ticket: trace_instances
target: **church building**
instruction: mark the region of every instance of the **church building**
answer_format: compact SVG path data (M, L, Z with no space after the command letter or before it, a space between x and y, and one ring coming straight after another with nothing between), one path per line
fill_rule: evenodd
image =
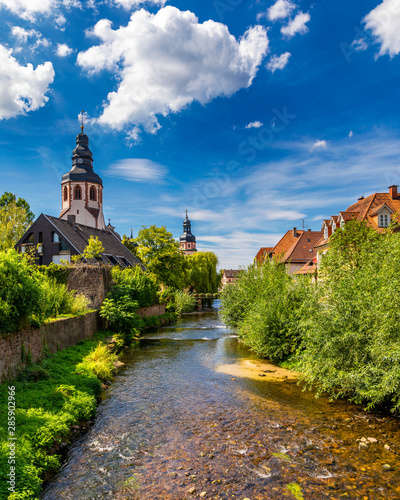
M103 211L103 187L101 178L93 171L93 160L92 153L89 148L89 140L87 135L83 133L83 125L81 125L81 132L76 139L76 147L73 151L72 162L72 167L70 171L63 175L61 184L62 194L62 209L59 218L66 220L69 215L74 215L77 223L92 227L99 229L105 229L105 225Z
M186 211L186 217L183 223L183 233L180 239L180 248L182 252L186 255L191 255L197 252L196 245L196 237L192 234L191 229L191 222L188 217L187 210Z
M71 262L71 256L82 256L91 236L98 239L103 243L104 252L100 259L105 264L129 267L138 265L145 269L140 262L128 249L122 242L119 235L111 224L105 225L103 211L103 186L101 177L94 172L92 153L89 148L89 140L87 135L83 133L84 125L76 138L76 147L73 151L71 170L62 176L61 189L61 204L62 208L59 218L43 214L36 219L16 245L16 249L23 253L31 249L38 265L48 265L53 262L58 264L64 261Z

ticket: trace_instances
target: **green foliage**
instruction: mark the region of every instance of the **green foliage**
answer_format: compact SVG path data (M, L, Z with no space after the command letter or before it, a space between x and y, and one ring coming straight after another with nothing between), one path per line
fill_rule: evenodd
M133 255L138 256L137 253L137 244L136 244L134 239L133 238L129 238L125 235L123 235L122 242L128 249Z
M218 259L216 255L212 252L206 251L198 252L186 257L186 267L187 271L186 276L186 285L191 288L191 289L201 293L213 293L217 292L220 283L218 277L217 271Z
M94 237L90 236L88 243L85 249L84 248L83 257L86 259L97 259L101 257L101 256L104 252L104 247L98 236Z
M31 211L29 205L25 200L20 198L17 200L15 195L11 193L5 192L0 198L0 251L5 251L13 248L23 235L34 219L34 215Z
M78 315L87 312L87 301L84 297L68 291L66 285L57 283L53 278L39 270L35 265L30 264L29 259L13 250L5 252L0 252L0 334L11 333L19 330L27 326L38 326L47 319L68 314Z
M122 269L117 266L112 269L112 276L117 289L113 294L114 297L116 294L123 295L129 295L133 301L137 301L139 307L147 307L156 304L158 301L158 296L159 286L155 275L153 274L144 272L138 265L133 268Z
M60 465L59 455L53 454L62 441L69 442L71 438L71 425L83 422L93 417L96 409L96 400L101 390L101 383L96 374L102 375L105 364L109 368L116 358L102 346L98 352L96 348L100 340L104 339L110 333L106 332L97 335L95 339L84 341L75 346L57 353L45 359L39 364L33 365L12 382L0 385L0 422L7 422L7 409L8 385L14 385L17 402L16 419L16 436L18 445L16 449L16 465L17 491L8 497L6 475L9 471L6 432L0 432L0 499L10 498L14 500L27 499L33 500L39 497L42 483L46 474L57 469Z
M178 314L192 312L196 310L196 298L192 295L190 295L183 291L175 291L175 297L176 311Z
M283 265L268 261L265 266L257 268L251 267L245 272L241 273L236 283L226 287L222 294L222 316L227 324L238 327L238 332L241 340L259 355L277 361L281 361L296 352L301 342L301 335L300 322L302 318L304 298L310 293L310 286L308 280L295 280L288 275Z
M111 330L124 336L125 343L129 344L133 338L137 336L142 325L142 320L136 312L138 308L138 301L133 301L128 294L123 295L120 289L111 293L110 297L104 300L100 312L100 316L108 321Z
M43 273L47 278L53 279L56 283L61 284L67 284L68 278L71 268L68 266L56 264L52 262L47 266L38 266L38 271Z
M149 227L143 226L135 240L137 247L136 254L149 272L153 273L157 278L158 283L179 289L183 288L185 280L185 258L179 248L179 243L173 237L172 233L168 232L165 226L159 228L154 225Z
M86 356L83 362L77 366L77 372L84 370L94 373L99 379L103 381L112 380L115 370L114 364L117 360L117 355L111 354L107 346L103 344L99 344L88 356Z
M32 316L40 311L39 305L41 300L41 285L37 275L34 271L33 267L29 265L26 259L14 250L10 250L6 252L0 252L0 333L7 333L16 331L28 325Z
M308 302L309 314L304 320L304 347L300 367L308 383L317 385L319 392L328 391L333 397L346 396L359 403L367 403L368 408L384 404L400 411L400 298L398 291L400 284L400 233L387 233L377 237L359 223L346 223L345 229L335 234L334 243L323 260L321 272L323 282ZM346 243L353 240L350 256ZM348 252L345 259L342 252Z
M4 192L0 199L0 208L4 208L14 204L18 207L25 210L28 224L31 224L34 220L35 216L30 207L29 203L24 199L19 197L17 200L16 195L9 192Z

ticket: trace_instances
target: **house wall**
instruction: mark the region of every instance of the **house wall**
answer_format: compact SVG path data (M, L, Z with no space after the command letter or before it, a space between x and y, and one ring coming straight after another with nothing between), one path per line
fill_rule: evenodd
M55 321L42 326L38 329L29 329L14 333L5 337L0 338L0 383L7 378L16 377L21 370L25 368L26 364L26 356L29 352L33 362L38 361L44 357L46 352L54 353L59 350L62 350L77 344L78 342L92 337L101 327L101 322L98 311L94 311L82 316Z
M290 263L286 265L286 269L288 274L292 275L293 274L298 270L302 268L306 262L302 262L304 263Z

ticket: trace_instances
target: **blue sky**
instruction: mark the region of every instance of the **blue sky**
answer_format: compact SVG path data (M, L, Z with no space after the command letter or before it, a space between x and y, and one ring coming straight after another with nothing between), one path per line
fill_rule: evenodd
M86 110L86 128L94 158L94 168L104 182L104 213L121 234L137 233L142 225L165 225L178 239L187 208L199 248L217 252L221 267L233 268L250 263L261 246L273 246L288 229L301 226L303 218L308 227L319 231L322 219L344 210L362 195L386 191L389 184L400 184L399 82L400 78L400 0L329 1L285 0L193 0L189 2L170 0L0 0L0 192L9 191L27 199L36 214L59 215L61 203L60 188L61 175L70 169L80 110Z

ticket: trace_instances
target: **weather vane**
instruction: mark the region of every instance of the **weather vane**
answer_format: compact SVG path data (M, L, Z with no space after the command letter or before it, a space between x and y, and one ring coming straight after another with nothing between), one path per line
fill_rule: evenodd
M84 126L84 115L85 111L83 109L81 112L81 130L83 134Z

